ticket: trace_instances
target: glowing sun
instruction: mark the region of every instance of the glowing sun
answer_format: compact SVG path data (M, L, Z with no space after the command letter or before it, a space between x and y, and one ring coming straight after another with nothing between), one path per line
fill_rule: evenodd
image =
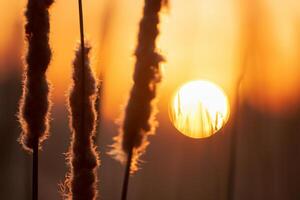
M227 121L229 117L229 104L228 99L226 95L222 89L218 86L211 82L202 80L198 80L189 82L180 87L175 93L171 100L169 108L169 115L171 120L173 124L180 132L189 137L196 138L205 138L211 136L223 127Z

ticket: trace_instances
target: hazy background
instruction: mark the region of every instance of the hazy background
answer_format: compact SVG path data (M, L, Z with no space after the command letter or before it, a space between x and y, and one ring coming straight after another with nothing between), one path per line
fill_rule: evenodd
M160 125L143 159L142 169L130 179L129 200L194 200L198 199L213 200L226 199L228 184L228 166L231 128L234 123L238 126L238 141L236 151L236 176L235 199L244 200L300 200L300 144L300 60L300 1L294 0L185 0L170 0L170 10L164 10L161 17L161 33L157 45L167 61L163 66L164 79L159 90L160 98L158 120ZM133 54L136 44L136 38L143 5L141 0L89 0L84 2L86 34L93 48L93 67L97 75L102 71L104 75L104 93L102 101L101 125L98 141L101 158L99 185L101 200L119 200L124 167L106 155L113 138L117 133L118 127L115 122L121 114L129 93L134 62ZM22 60L26 47L23 36L23 14L26 1L13 0L9 1L0 0L0 109L0 189L1 199L17 200L22 199L30 199L31 183L31 156L24 152L16 141L20 133L19 126L16 118L18 102L21 92ZM53 58L47 74L53 86L52 93L51 137L46 141L40 154L40 199L47 200L59 199L58 184L63 181L66 171L64 154L68 147L70 134L66 106L66 96L71 78L71 63L74 56L74 48L79 38L77 7L77 1L57 0L51 9L51 32L50 36ZM240 119L231 118L227 126L219 133L208 139L197 140L188 138L182 135L173 127L168 118L168 101L175 89L185 82L196 79L208 79L220 85L227 92L233 109L235 104L237 81L242 73L244 77L240 92Z

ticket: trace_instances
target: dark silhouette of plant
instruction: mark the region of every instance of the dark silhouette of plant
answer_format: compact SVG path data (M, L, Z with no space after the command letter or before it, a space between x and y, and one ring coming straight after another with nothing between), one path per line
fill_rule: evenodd
M73 63L74 67L73 72L73 85L70 92L69 101L70 123L70 127L72 131L72 136L70 149L67 155L68 163L70 167L70 172L67 176L65 188L66 189L65 194L66 199L81 200L89 200L96 199L97 195L97 173L96 173L99 162L98 154L95 147L93 137L95 137L96 115L94 104L96 97L96 82L89 65L88 55L90 51L90 47L86 45L84 50L85 60L85 65L82 65L81 55L82 51L80 48L76 53L76 57ZM82 98L82 93L84 90L84 95ZM81 75L84 70L84 76Z
M133 172L138 169L138 162L139 158L144 152L149 143L148 140L148 136L154 133L157 124L154 118L156 111L154 100L156 96L156 88L161 79L161 76L159 68L159 63L165 60L156 50L156 40L159 33L158 27L159 21L159 13L164 3L162 0L145 0L145 4L142 18L140 23L137 48L135 52L136 60L134 75L134 84L131 91L127 106L125 110L125 115L122 128L119 135L113 139L116 141L110 154L123 163L127 158L127 164L124 181L122 199L126 199L129 171Z
M19 120L21 124L22 130L20 141L24 149L33 153L33 199L37 199L38 193L38 149L41 148L41 143L47 138L49 126L48 124L49 118L49 108L50 102L48 98L49 90L49 85L46 78L46 73L51 57L51 50L49 44L49 14L48 10L54 0L28 0L27 8L25 14L27 22L26 21L25 29L26 39L28 43L28 50L26 58L26 70L24 74L23 95L20 102L19 115Z
M51 51L49 45L49 16L48 9L53 1L51 0L29 0L28 3L26 13L27 22L25 28L26 37L28 44L28 50L26 60L26 70L24 76L25 76L23 92L23 96L21 100L20 109L20 114L19 116L23 131L20 140L25 149L31 151L38 142L38 144L40 149L40 144L48 137L48 129L49 101L48 97L49 89L49 85L46 79L46 71L50 62L51 56Z
M148 140L148 136L154 133L155 128L157 125L154 118L156 111L154 104L154 100L156 96L156 90L157 84L161 79L159 68L159 63L165 60L156 50L155 42L159 32L158 28L159 20L159 11L161 10L162 2L161 0L145 0L144 15L140 23L140 29L138 37L138 45L135 54L136 58L136 62L134 76L134 85L133 85L125 112L124 122L119 135L113 139L117 142L113 146L113 150L109 153L122 162L126 160L131 151L133 155L132 159L131 170L136 172L140 155L144 153L145 149L149 143Z

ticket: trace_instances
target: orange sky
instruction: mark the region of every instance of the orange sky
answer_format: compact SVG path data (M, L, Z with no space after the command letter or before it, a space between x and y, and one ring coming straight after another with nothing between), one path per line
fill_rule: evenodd
M158 42L158 46L167 61L163 66L164 79L160 88L161 106L166 107L171 93L181 84L188 81L201 78L208 79L220 85L228 94L230 99L234 99L234 90L236 82L245 58L245 16L249 10L245 5L246 0L192 0L186 1L172 0L169 13L165 11L162 15L161 32ZM260 4L255 12L261 17L258 21L258 44L261 57L259 61L248 64L246 76L243 87L244 93L254 105L267 105L273 110L281 111L299 102L295 95L300 93L299 73L300 65L300 2L295 0L267 0ZM105 67L105 113L115 119L120 113L120 106L125 103L129 92L134 63L133 53L135 48L138 25L142 10L143 1L125 0L107 0L101 1L90 0L84 1L85 19L85 30L89 40L93 47L92 61L94 70L99 72L99 67ZM77 1L61 1L57 0L51 9L51 44L53 51L53 58L48 74L54 88L53 93L54 103L64 102L65 94L69 86L71 74L71 63L74 56L74 50L79 37L77 9ZM2 19L0 37L0 45L2 49L17 15L21 16L25 1L11 0L9 4L0 0L0 15ZM108 22L110 26L109 35L103 44L101 41L101 25L105 11L108 6L112 12L112 18Z

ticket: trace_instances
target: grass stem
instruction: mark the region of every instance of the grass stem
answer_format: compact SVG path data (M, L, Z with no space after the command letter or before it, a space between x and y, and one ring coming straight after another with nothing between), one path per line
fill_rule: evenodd
M82 104L84 104L85 90L85 49L84 28L83 15L82 0L78 0L79 18L80 34L80 38L81 54L82 70L81 68L82 82L81 80L82 86ZM85 130L85 108L83 105L82 107L81 114L82 112L81 121L82 123L81 128L83 134Z
M35 142L33 149L33 154L32 177L32 200L38 200L38 142Z
M128 153L128 156L126 166L124 177L122 189L122 193L121 200L127 200L128 186L129 185L130 171L132 160L133 149L132 147Z

